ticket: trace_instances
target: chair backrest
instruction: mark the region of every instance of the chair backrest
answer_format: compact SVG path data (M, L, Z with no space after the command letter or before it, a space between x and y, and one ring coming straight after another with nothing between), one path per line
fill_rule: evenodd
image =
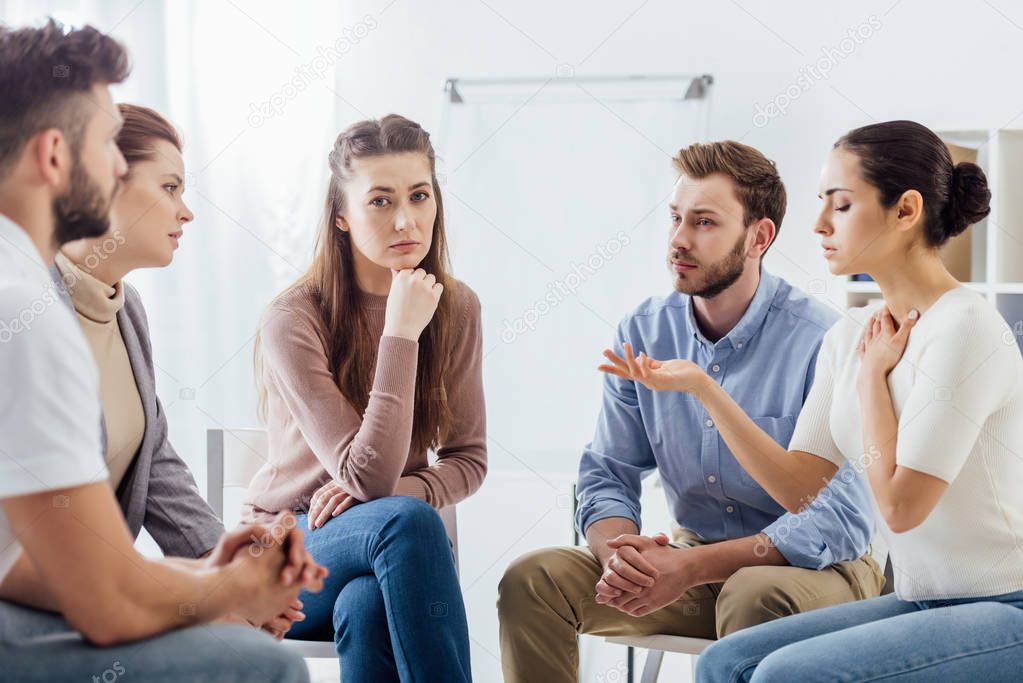
M224 490L230 488L246 488L255 474L268 459L268 437L265 429L242 428L238 429L207 429L207 501L219 518L224 519ZM439 511L453 548L455 563L458 569L457 515L455 506L449 506Z

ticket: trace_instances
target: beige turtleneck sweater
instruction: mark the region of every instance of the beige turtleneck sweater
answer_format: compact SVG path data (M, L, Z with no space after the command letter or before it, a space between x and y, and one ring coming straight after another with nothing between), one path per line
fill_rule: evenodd
M58 251L56 264L68 288L82 329L91 349L100 373L100 397L107 437L106 460L112 488L116 490L139 448L145 431L145 418L141 399L116 315L124 303L124 291L120 282L111 287L83 271Z

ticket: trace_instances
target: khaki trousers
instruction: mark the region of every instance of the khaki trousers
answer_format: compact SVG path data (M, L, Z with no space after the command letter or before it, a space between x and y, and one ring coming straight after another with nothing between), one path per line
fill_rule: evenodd
M789 566L751 566L740 569L725 582L698 586L685 593L678 601L644 617L632 617L612 607L595 603L595 586L604 570L589 550L580 546L541 549L520 557L509 566L500 582L498 603L502 664L505 683L577 683L579 655L576 634L607 636L675 635L714 639L779 617L877 596L885 584L884 574L869 555L854 561L836 564L820 571ZM677 530L674 545L689 546L701 543L690 531Z

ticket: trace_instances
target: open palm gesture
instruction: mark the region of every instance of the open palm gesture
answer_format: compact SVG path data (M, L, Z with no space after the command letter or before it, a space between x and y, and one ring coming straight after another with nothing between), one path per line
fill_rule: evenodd
M636 357L631 343L624 343L625 358L620 357L612 350L606 348L603 354L612 364L603 364L598 367L600 371L640 383L654 391L675 391L689 393L695 392L701 379L706 376L704 370L690 360L674 359L662 361L651 358L642 352Z

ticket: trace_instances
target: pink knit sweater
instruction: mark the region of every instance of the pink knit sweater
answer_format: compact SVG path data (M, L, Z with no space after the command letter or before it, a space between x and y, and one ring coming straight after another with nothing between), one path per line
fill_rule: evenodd
M271 304L260 324L269 439L269 458L250 483L242 516L248 521L267 521L269 514L284 510L307 510L313 492L332 479L355 498L364 501L391 495L415 496L438 508L458 503L480 488L487 469L485 411L482 382L482 342L479 299L469 287L460 282L442 295L457 297L458 323L446 387L455 421L447 442L438 449L432 465L425 450L411 449L418 342L382 334L387 296L362 295L372 338L378 342L373 382L364 416L360 415L346 400L332 377L326 356L321 317L309 290L302 286L285 293Z

